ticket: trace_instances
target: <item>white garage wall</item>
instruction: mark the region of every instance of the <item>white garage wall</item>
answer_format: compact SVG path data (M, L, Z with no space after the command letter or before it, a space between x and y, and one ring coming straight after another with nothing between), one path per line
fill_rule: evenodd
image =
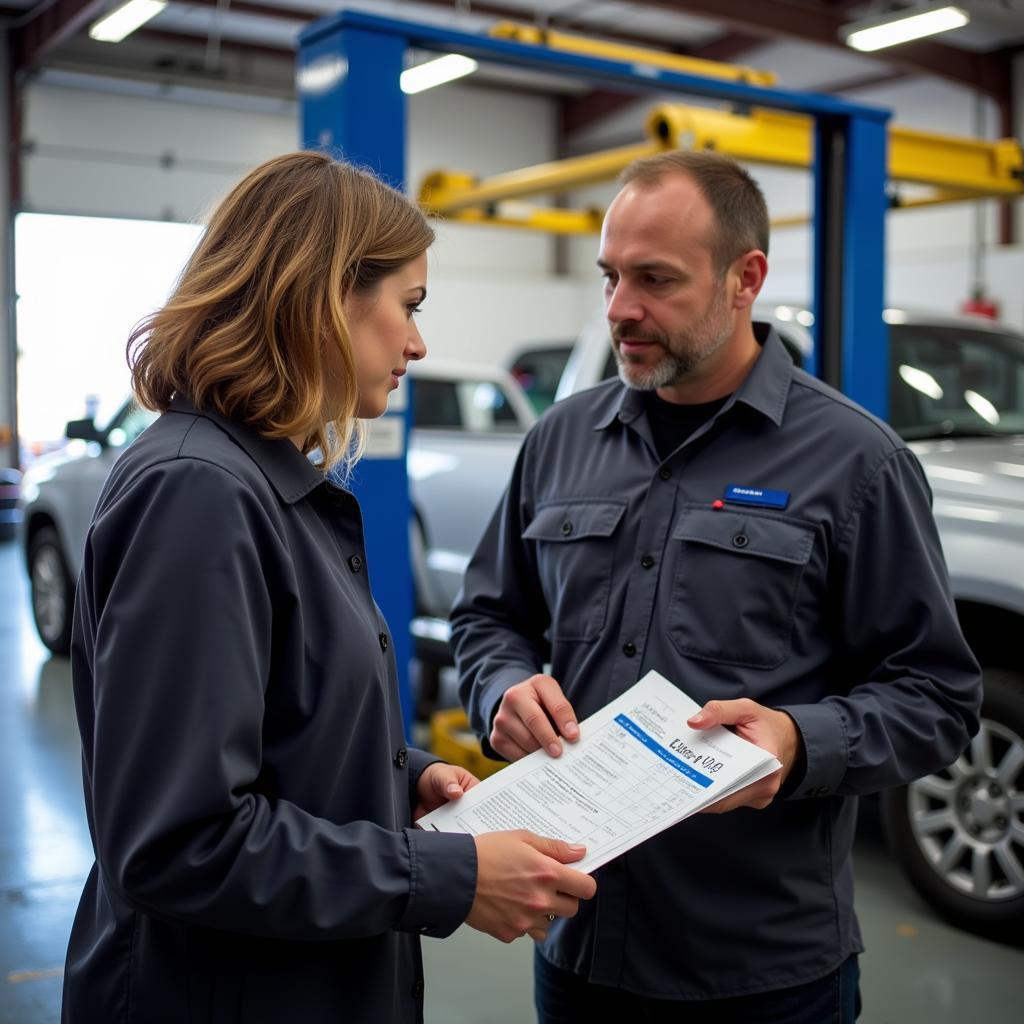
M199 221L238 177L255 164L298 146L298 122L293 104L274 110L237 109L87 89L37 83L27 90L23 135L28 144L24 165L25 208L34 211L180 221ZM576 291L569 283L550 280L553 241L544 235L439 224L425 322L436 355L479 362L505 362L513 351L528 343L571 336L576 330ZM490 173L551 159L554 144L555 106L545 98L506 94L493 90L454 85L409 98L408 139L408 180L415 184L426 171L441 167Z

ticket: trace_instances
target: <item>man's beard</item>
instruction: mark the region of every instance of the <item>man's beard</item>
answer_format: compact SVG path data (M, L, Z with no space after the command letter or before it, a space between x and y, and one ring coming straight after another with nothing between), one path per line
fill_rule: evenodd
M620 378L628 387L642 391L651 391L676 384L722 347L731 335L732 331L726 299L726 290L723 286L718 288L704 317L693 327L681 330L671 337L617 325L612 328L612 339L618 344L623 336L660 345L664 352L661 360L653 366L646 366L641 359L633 360L630 356L622 354L617 344L613 346Z

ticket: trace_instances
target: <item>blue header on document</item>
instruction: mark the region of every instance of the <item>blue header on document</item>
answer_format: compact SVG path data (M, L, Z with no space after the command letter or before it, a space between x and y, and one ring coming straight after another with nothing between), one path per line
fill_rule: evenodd
M661 745L632 721L626 714L619 714L614 721L669 765L705 789L712 784L713 780L699 772L675 756L667 749Z

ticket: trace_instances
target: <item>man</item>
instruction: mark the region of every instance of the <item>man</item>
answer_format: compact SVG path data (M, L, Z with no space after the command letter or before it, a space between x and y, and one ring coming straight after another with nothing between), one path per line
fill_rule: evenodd
M578 723L655 668L704 706L690 726L727 725L780 758L782 769L600 869L598 896L573 919L555 922L536 959L537 1006L543 1024L630 1015L636 1019L801 1024L855 1020L860 937L852 906L851 849L858 795L907 782L951 763L978 727L979 670L959 630L922 471L914 456L887 426L793 365L776 333L750 319L767 270L768 214L759 186L737 164L716 155L676 152L640 160L627 169L605 220L598 263L621 381L609 381L556 405L527 436L507 491L468 569L451 622L464 700L488 750L512 761L543 746L554 757L579 736Z

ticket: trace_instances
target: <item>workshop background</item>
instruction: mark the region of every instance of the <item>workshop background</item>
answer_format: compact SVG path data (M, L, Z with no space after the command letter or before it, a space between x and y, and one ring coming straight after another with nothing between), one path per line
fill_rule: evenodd
M539 28L554 47L558 33L589 40L585 53L642 69L663 56L718 62L727 77L891 111L890 145L898 126L913 174L890 177L884 253L885 322L964 324L963 316L986 317L964 346L980 345L1000 324L1005 382L1024 414L1024 203L1024 0L969 0L958 5L968 23L938 35L862 54L844 42L852 29L943 4L789 0L642 0L397 0L153 0L149 19L116 43L89 37L117 0L0 0L0 227L0 456L0 584L0 1021L33 1024L58 1018L62 967L70 924L92 855L82 802L78 738L67 663L51 614L79 561L59 523L47 549L26 516L59 479L88 514L90 478L132 437L124 347L130 328L164 299L202 229L203 217L247 169L301 144L300 34L318 19L353 11L459 33L488 34L504 22ZM959 516L1003 531L1005 600L989 613L973 594L972 625L992 648L1006 711L997 720L996 768L1007 781L1005 839L991 847L1002 885L975 920L953 919L912 886L885 839L876 803L866 805L857 850L857 905L868 949L861 962L865 1022L1017 1022L1024 957L1024 661L1017 642L1024 619L1024 419L1003 409L999 507L962 499ZM570 349L601 314L595 223L616 188L580 176L558 193L534 191L440 214L421 329L430 349L421 386L451 384L470 392L465 430L507 446L549 400ZM645 143L648 115L662 104L686 104L700 127L703 111L750 118L750 107L708 97L649 89L482 59L471 74L406 97L405 185L413 196L434 171L479 179ZM515 1024L532 1019L531 945L524 939L507 948L463 927L451 940L424 942L430 1024ZM757 144L779 149L750 164L777 219L762 307L776 322L815 328L814 174L766 129ZM424 615L428 591L457 576L465 557L436 546L424 558L437 580L397 579L422 627L408 646L420 654L404 677L411 729L430 742L429 715L453 702L451 669L445 666L443 613ZM393 410L407 435L396 451L378 452L391 477L417 485L459 450L427 444L429 427L400 404ZM944 480L993 490L990 470L950 460ZM902 380L927 396L937 379L902 366ZM431 541L419 506L410 557ZM564 231L546 230L545 212L579 217ZM994 428L1000 419L984 396L972 406ZM425 65L439 54L411 47L406 64ZM66 437L67 424L85 419L97 429ZM359 115L384 134L371 102ZM446 752L465 745L456 722Z

